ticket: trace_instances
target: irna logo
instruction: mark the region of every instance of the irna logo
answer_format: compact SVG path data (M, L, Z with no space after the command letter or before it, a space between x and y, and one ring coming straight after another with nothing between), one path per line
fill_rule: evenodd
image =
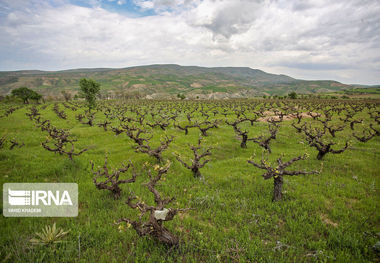
M76 183L7 183L3 185L3 215L7 217L41 217L45 216L52 217L70 217L77 216L78 212L78 187Z
M59 191L55 191L55 195L52 191L45 191L39 190L35 191L15 190L8 189L8 200L9 204L13 206L18 205L24 205L22 206L28 205L37 206L41 204L49 206L53 203L55 205L73 205L68 191L63 191L61 195Z

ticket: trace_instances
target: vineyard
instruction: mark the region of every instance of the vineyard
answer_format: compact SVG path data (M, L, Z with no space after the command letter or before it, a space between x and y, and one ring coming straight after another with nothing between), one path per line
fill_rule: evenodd
M161 100L100 100L95 109L89 109L83 101L52 102L27 105L7 102L0 105L0 177L1 183L29 182L56 182L79 183L79 215L73 218L1 218L0 258L5 262L199 262L372 262L379 258L380 224L379 166L380 148L380 104L373 100L240 100ZM34 245L30 241L40 229L54 224L68 232L60 242L44 245Z

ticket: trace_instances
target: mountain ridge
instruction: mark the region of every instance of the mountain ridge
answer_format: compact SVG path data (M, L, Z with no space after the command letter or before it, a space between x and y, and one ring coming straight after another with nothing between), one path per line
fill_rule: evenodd
M107 97L117 94L139 93L142 97L153 98L159 98L172 97L178 94L183 94L188 97L209 98L229 98L250 97L268 95L285 95L292 91L300 93L309 93L332 92L356 87L331 80L308 80L296 79L286 75L268 73L259 69L253 69L249 67L216 67L182 66L175 64L155 64L122 68L84 68L53 71L31 70L9 71L0 71L0 95L9 95L12 89L24 86L31 88L47 96L58 96L64 90L73 94L77 93L79 89L79 79L84 78L91 78L99 82L102 86L102 94Z

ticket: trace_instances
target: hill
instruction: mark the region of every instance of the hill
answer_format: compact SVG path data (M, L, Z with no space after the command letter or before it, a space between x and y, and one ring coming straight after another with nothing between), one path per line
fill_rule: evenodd
M192 98L233 98L250 97L266 95L285 95L292 91L300 93L310 93L333 92L350 89L354 87L334 81L328 80L309 81L296 79L283 75L270 74L258 69L253 69L246 67L217 67L211 68L192 66L184 66L165 64L133 67L116 69L108 68L74 69L59 71L47 71L31 70L0 72L0 95L9 95L12 89L24 86L31 88L47 96L58 96L63 89L74 94L78 92L80 78L91 78L101 83L103 95L109 97L137 94L149 98L158 98L174 96L180 93Z

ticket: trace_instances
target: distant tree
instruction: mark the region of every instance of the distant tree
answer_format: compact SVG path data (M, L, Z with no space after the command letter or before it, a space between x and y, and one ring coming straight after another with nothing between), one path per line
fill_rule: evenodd
M14 89L11 93L13 96L21 98L23 100L24 104L28 104L29 102L29 100L35 100L38 102L42 97L43 96L34 91L26 87L19 87L21 88Z
M179 98L182 100L186 98L187 97L183 94L178 93L177 96Z
M100 84L91 79L82 78L79 83L80 85L81 96L84 97L88 104L89 110L95 108L96 104L96 96L99 94L100 90Z
M266 95L263 95L264 100L266 97Z
M61 91L61 93L63 96L66 102L70 100L71 100L72 96L71 93L68 92L64 90L65 91Z
M293 91L294 92L289 93L288 96L290 99L297 99L297 93Z

